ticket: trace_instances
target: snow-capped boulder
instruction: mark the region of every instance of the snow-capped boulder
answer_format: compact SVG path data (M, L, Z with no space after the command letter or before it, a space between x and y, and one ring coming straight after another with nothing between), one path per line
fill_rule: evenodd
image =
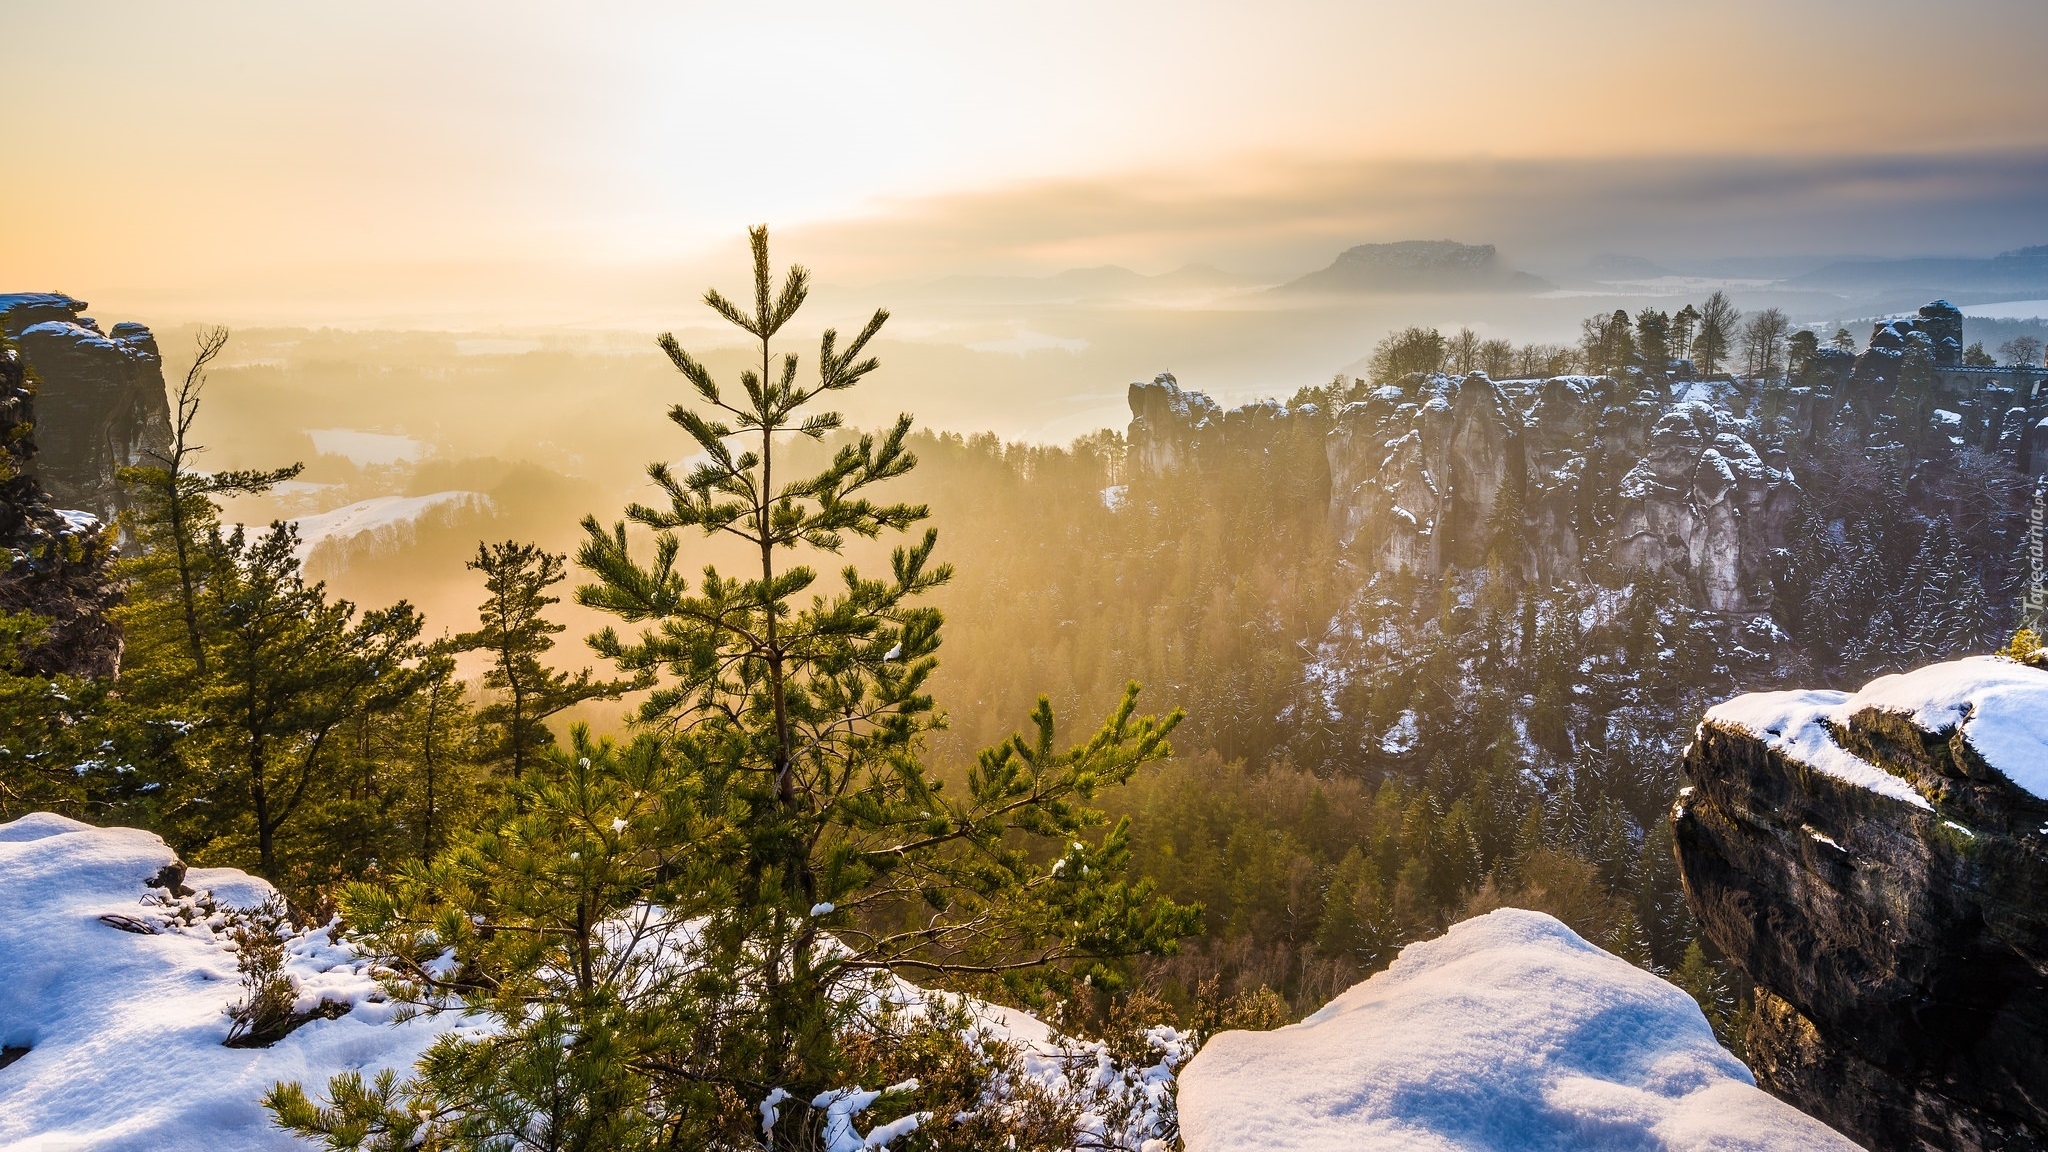
M266 882L232 869L190 869L182 878L191 898L151 886L177 858L160 837L134 829L99 829L60 816L33 814L0 826L0 1047L13 1059L0 1068L0 1148L62 1148L70 1152L212 1152L306 1147L270 1125L260 1097L278 1080L322 1086L337 1072L409 1066L453 1017L390 1025L394 1011L354 953L322 929L298 935L289 942L287 972L298 983L300 1007L347 1006L339 1019L313 1019L268 1048L228 1048L228 1006L243 994L224 908L259 906L274 893Z
M1775 692L1744 695L1709 710L1682 764L1687 786L1672 816L1686 896L1709 938L1757 983L1757 1011L1745 1044L1760 1081L1877 1151L2048 1147L2048 743L2048 672L1999 657L1977 657L1879 678L1857 692Z
M1698 1007L1678 988L1589 944L1549 915L1504 908L1454 926L1445 936L1406 947L1389 969L1356 986L1302 1023L1270 1032L1225 1032L1212 1039L1183 1073L1179 1108L1188 1152L1443 1152L1572 1149L1854 1151L1855 1145L1831 1129L1757 1089L1743 1064L1719 1046Z

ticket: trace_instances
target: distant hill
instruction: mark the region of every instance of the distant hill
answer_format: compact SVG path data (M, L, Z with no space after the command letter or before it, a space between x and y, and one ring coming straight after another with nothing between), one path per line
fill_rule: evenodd
M1508 267L1499 258L1494 245L1468 245L1447 239L1359 245L1340 254L1330 266L1280 286L1276 291L1292 293L1374 293L1420 291L1532 293L1555 287L1549 281Z
M1785 281L1788 286L1821 289L1878 290L1899 289L1938 289L1945 292L1978 291L2023 291L2048 290L2048 246L2035 246L2008 251L1990 259L1972 258L1867 259L1839 261Z

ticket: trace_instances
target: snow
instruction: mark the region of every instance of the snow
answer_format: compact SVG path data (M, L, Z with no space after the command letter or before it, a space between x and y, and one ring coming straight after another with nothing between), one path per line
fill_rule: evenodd
M1718 1045L1694 1002L1674 986L1591 945L1549 915L1504 908L1454 926L1445 936L1406 947L1391 968L1356 986L1304 1022L1271 1032L1225 1032L1212 1039L1183 1072L1179 1106L1187 1152L1452 1152L1532 1152L1579 1148L1856 1152L1850 1140L1757 1089L1747 1068Z
M2048 300L2037 299L1968 306L1962 309L1964 316L1973 318L2019 320L2028 319L2048 319Z
M419 460L427 453L426 445L414 438L399 435L376 433L351 429L307 429L317 455L339 455L358 465L388 465Z
M300 987L295 1009L308 1012L326 1000L350 1006L339 1019L312 1019L269 1048L227 1048L228 1005L243 996L225 909L259 907L277 894L267 882L234 869L188 869L184 883L201 895L179 899L147 886L176 855L159 837L134 829L100 829L58 815L33 814L0 826L0 1047L30 1049L0 1072L0 1149L63 1149L67 1152L302 1152L308 1146L271 1127L260 1099L278 1081L296 1081L318 1097L336 1074L353 1070L370 1079L387 1067L407 1072L440 1034L485 1026L457 1010L400 1021L362 956L330 927L299 933L287 942L287 973ZM1018 1059L1005 1084L1031 1083L1079 1109L1075 1148L1152 1148L1172 1130L1174 1075L1193 1049L1188 1038L1166 1026L1149 1029L1150 1063L1124 1064L1101 1042L1063 1036L1024 1012L883 977L876 992L915 1012L934 1001L965 1010L969 1043L1014 1045ZM886 1148L931 1118L924 1112L898 1116L861 1133L854 1118L877 1100L911 1089L905 1083L873 1092L854 1087L817 1096L829 1148L846 1150ZM759 1103L770 1127L792 1099L778 1087Z
M1931 812L1931 805L1902 780L1840 747L1827 729L1829 723L1841 724L1868 707L1901 714L1921 729L1938 734L1960 728L1964 740L1986 762L2032 796L2048 798L2048 672L2002 657L1981 655L1878 678L1853 695L1828 691L1756 693L1738 697L1707 711L1706 720L1739 728L1768 741L1771 747L1826 774Z
M453 1016L390 1026L394 1010L353 952L321 929L305 933L289 942L287 972L301 984L301 1010L327 999L352 1005L344 1017L308 1022L269 1049L224 1048L230 1024L224 1007L242 996L232 945L217 914L182 924L164 890L144 887L175 856L159 837L132 829L99 829L51 814L34 814L0 826L0 1045L31 1050L0 1073L0 1147L110 1152L207 1152L306 1148L270 1125L260 1097L279 1079L322 1087L335 1072L410 1066L437 1035L458 1023ZM193 869L184 882L229 906L252 907L274 894L266 882L230 869ZM152 935L123 931L100 919L122 916L157 930Z
M490 497L474 491L451 490L420 496L380 496L356 502L331 511L295 518L301 540L297 554L302 563L318 543L329 539L349 539L363 533L408 526L436 509L469 504L490 507Z
M1416 713L1411 710L1404 710L1380 741L1382 751L1391 755L1402 755L1413 749L1419 737L1418 719Z
M101 522L95 514L86 511L67 509L54 509L55 513L64 523L68 531L79 534L84 534L96 531L100 528Z

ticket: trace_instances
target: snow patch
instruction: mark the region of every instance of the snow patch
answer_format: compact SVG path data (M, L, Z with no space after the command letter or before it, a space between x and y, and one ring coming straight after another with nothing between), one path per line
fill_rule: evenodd
M1526 1152L1570 1148L1801 1150L1805 1152L1855 1152L1855 1145L1826 1126L1757 1089L1749 1070L1719 1046L1694 1001L1674 986L1591 945L1549 915L1504 908L1458 925L1437 939L1408 946L1389 969L1354 987L1302 1023L1269 1032L1225 1032L1212 1039L1183 1072L1179 1111L1188 1152L1454 1152Z
M429 513L437 510L471 505L486 509L492 506L489 496L478 492L455 490L419 496L380 496L360 501L326 512L296 518L300 541L296 554L302 563L318 544L329 539L349 539L364 533L403 527L413 524Z
M348 429L308 429L316 454L342 456L357 465L388 465L419 460L427 454L427 446L421 441L410 437Z

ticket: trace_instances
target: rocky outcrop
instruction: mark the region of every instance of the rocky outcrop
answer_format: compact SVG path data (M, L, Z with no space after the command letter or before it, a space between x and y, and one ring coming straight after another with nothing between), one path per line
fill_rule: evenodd
M60 294L0 295L0 329L41 380L36 438L40 448L34 472L56 506L84 510L109 523L125 506L116 474L120 467L142 463L146 451L168 444L170 420L160 355L151 330L137 323L118 323L108 332L84 313L86 303Z
M1518 501L1527 482L1521 447L1522 422L1501 390L1481 373L1466 377L1433 377L1379 389L1363 403L1346 406L1325 442L1332 480L1331 516L1339 536L1376 560L1382 570L1437 574L1449 566L1483 566L1499 532L1496 513L1504 500Z
M1661 386L1584 376L1497 382L1477 372L1468 376L1418 375L1371 389L1333 413L1263 402L1225 411L1203 394L1182 389L1170 375L1131 385L1129 443L1134 474L1164 476L1189 467L1196 478L1227 453L1302 450L1317 436L1327 465L1329 523L1335 535L1370 570L1429 578L1496 565L1544 581L1579 579L1596 559L1624 577L1646 571L1671 578L1699 608L1732 613L1768 607L1767 564L1794 514L1797 490L1783 461L1767 461L1743 436L1745 425L1720 401L1669 398Z
M1687 785L1671 819L1687 897L1708 938L1758 985L1746 1049L1760 1084L1879 1152L2048 1148L2048 798L2048 673L1997 657L1980 657L1879 679L1859 693L1797 692L1746 695L1709 711L1682 763Z
M1727 412L1692 399L1663 414L1650 429L1645 455L1621 480L1614 557L1624 570L1655 572L1692 589L1696 602L1711 610L1733 612L1768 602L1766 561L1772 550L1783 545L1784 531L1796 512L1796 490L1786 469L1770 466L1741 435L1741 425Z
M32 673L111 677L117 668L121 647L119 633L103 614L116 597L104 575L110 547L104 525L90 514L54 508L30 469L37 453L35 379L15 348L0 339L0 546L5 548L6 567L0 571L0 612L34 615L46 623L43 632L20 652L6 654Z

